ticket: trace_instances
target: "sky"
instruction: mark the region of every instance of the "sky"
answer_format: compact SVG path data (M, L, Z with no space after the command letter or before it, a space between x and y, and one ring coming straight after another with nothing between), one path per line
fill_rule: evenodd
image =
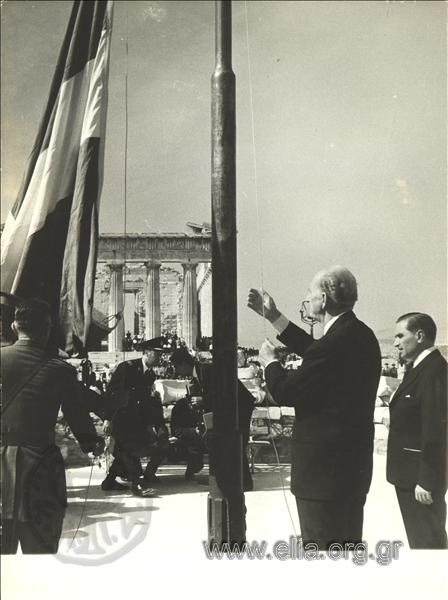
M233 2L233 63L237 88L237 189L239 342L257 345L274 332L246 307L248 288L264 286L290 320L299 320L298 309L314 273L331 264L343 264L353 271L359 283L359 300L354 312L382 337L391 334L397 316L416 309L431 314L439 325L438 343L447 343L446 66L446 2L294 2ZM112 45L104 180L100 210L100 232L184 232L188 221L210 223L210 139L211 119L210 80L214 66L214 2L115 2ZM15 198L44 107L72 3L54 1L1 3L2 222ZM128 139L126 203L124 194L125 74L128 78Z

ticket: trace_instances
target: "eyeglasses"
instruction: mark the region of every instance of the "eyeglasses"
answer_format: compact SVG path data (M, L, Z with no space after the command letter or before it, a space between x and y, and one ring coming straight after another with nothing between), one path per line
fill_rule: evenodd
M301 318L302 322L312 325L316 324L319 321L314 317L310 314L310 312L309 307L311 303L309 300L304 300L301 304L299 311Z

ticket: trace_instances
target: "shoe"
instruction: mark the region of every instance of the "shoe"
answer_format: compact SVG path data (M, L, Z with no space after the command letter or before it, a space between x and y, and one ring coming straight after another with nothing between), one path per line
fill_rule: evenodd
M128 486L121 484L115 480L106 478L101 484L101 487L103 491L124 491L129 490L129 486Z
M145 485L139 482L139 483L131 485L131 489L132 493L136 496L143 497L152 497L156 495L156 490L153 489L145 486Z

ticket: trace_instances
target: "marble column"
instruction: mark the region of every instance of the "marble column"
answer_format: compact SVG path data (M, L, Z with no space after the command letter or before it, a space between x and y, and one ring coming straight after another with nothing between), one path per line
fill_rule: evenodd
M183 294L182 332L182 336L186 342L187 345L190 349L196 347L198 332L198 305L196 272L197 264L191 263L184 263L183 266L184 273Z
M109 315L119 315L121 316L116 327L111 331L108 337L108 348L110 352L122 351L125 333L124 314L124 299L123 276L123 263L109 263L110 275L109 302Z
M134 310L133 331L133 335L139 335L140 333L140 320L139 309L140 311L139 302L139 291L137 290L135 291L134 292Z
M145 263L146 269L146 311L145 336L147 340L160 336L161 330L160 288L160 270L161 264L156 261L152 260Z

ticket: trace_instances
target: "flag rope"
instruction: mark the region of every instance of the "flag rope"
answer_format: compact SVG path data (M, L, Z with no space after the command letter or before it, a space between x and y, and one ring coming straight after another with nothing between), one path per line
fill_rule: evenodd
M259 274L261 286L263 327L265 340L267 337L264 298L265 298L263 248L261 228L261 217L259 197L258 176L256 151L255 128L254 103L252 81L252 74L250 54L250 42L247 0L244 1L245 10L246 41L250 105L251 123L252 153L253 160L254 182L257 229L257 235L260 273ZM276 458L277 467L284 499L294 533L297 539L298 535L286 493L285 485L277 447L273 434L271 439ZM269 431L272 432L272 423L269 411L269 405L267 405L267 415L269 426Z
M78 533L81 526L87 504L90 489L91 485L91 481L93 473L93 469L95 464L95 456L92 459L89 477L85 496L80 516L77 527L67 550L67 554L69 552Z
M123 181L124 189L123 194L124 202L123 225L124 247L123 276L123 309L121 317L124 323L124 310L126 303L126 295L125 291L126 287L127 246L127 191L128 187L127 183L128 165L128 124L129 120L128 107L128 77L129 37L128 33L129 29L128 24L128 4L125 2L125 62L124 85L124 104L125 122L124 145L124 174ZM105 457L106 473L109 473L110 467L112 463L111 457L113 450L111 450L111 444L107 443L105 449ZM121 351L123 363L126 359L126 352L124 344L124 340L122 340L122 349ZM108 437L110 441L110 435Z
M125 75L124 88L125 96L124 101L125 119L124 154L124 212L123 219L124 241L124 256L123 279L123 309L122 318L124 323L124 310L126 303L126 284L127 274L126 270L127 266L127 216L128 164L128 124L129 120L128 107L128 60L129 56L128 29L128 3L125 3L126 8L125 29ZM124 343L123 346L123 361L125 358L125 354Z

